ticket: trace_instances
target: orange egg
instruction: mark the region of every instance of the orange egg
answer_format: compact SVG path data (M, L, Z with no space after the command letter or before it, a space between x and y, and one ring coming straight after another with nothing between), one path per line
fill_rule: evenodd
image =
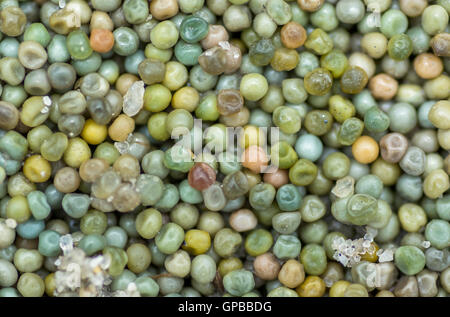
M242 155L242 165L247 168L256 173L261 173L267 167L269 160L267 155L263 148L256 145L251 145L246 149Z
M364 164L368 164L374 162L377 158L379 154L379 147L377 142L372 138L368 136L361 136L353 143L352 148L352 153L354 158L360 163Z
M100 53L104 53L108 52L113 48L114 44L114 38L113 34L110 30L104 29L93 29L92 31L91 29L90 40L90 44L93 50Z

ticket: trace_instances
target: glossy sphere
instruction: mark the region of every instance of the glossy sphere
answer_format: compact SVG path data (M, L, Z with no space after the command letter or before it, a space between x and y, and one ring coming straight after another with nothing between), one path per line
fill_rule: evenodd
M353 143L352 148L352 153L355 159L359 162L364 164L368 164L373 162L377 159L379 152L379 147L376 141L372 138L368 136L361 136Z
M301 126L301 119L297 111L293 108L282 106L276 108L273 113L273 117L272 119L275 125L279 127L281 131L287 134L291 134L296 133L300 130Z
M94 51L101 53L105 53L110 51L113 48L114 44L114 37L113 33L109 30L103 29L92 29L90 35L90 45Z
M90 119L88 119L85 123L85 124L81 133L81 136L87 143L95 145L102 143L106 138L107 136L107 127L104 125L97 124L94 120Z
M206 163L196 163L190 170L188 174L188 181L190 186L200 191L202 191L206 189L214 183L216 179L216 174L214 170L211 166Z
M432 124L436 127L440 129L450 129L450 125L449 121L450 117L450 102L445 100L441 100L441 101L436 102L431 108L428 114L428 118Z
M175 0L155 0L150 3L150 13L158 20L163 20L168 19L172 17L178 13L179 9L178 2Z
M369 84L369 88L373 96L377 99L385 100L389 100L393 98L397 94L398 88L398 82L394 78L386 74L382 73L377 75L376 75L370 79Z
M72 57L76 59L82 60L87 58L91 55L93 51L90 45L88 36L84 32L80 30L76 30L71 32L67 37L66 41L69 52Z
M438 77L442 73L443 69L443 64L441 59L434 55L429 53L424 53L417 56L414 60L414 69L418 76L424 79L432 79Z

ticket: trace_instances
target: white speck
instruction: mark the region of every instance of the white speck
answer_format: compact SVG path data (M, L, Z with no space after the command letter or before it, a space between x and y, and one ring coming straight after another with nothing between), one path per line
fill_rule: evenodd
M45 96L44 95L43 100L44 105L49 106L53 105L52 104L52 101L50 97L49 96Z
M115 142L114 145L119 152L120 154L124 154L128 153L128 148L129 150L130 144L126 141L122 142Z
M393 260L393 255L394 255L393 251L388 249L389 250L384 250L384 252L379 255L379 259L378 260L380 263L385 262L389 262Z
M422 242L422 246L425 248L429 248L431 245L430 241L426 240L425 240Z
M63 9L66 5L66 0L59 0L59 4L58 2L59 6L59 8Z
M218 46L226 50L229 50L231 47L230 43L227 41L220 41L218 44Z
M59 240L60 247L62 250L64 254L65 254L73 250L73 239L71 235L69 234L68 234L60 237L60 242Z

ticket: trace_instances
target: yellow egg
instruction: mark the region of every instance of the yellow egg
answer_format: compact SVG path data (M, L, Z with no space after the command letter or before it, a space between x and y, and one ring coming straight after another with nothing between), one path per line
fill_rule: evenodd
M300 297L322 297L325 292L326 287L325 283L320 277L316 276L308 276L302 284L295 289Z
M82 139L78 137L69 140L68 145L64 153L63 158L65 163L69 166L75 168L79 168L84 161L88 160L91 156L91 151L87 143Z
M52 297L54 296L54 292L56 288L55 279L54 273L51 273L46 276L44 281L45 285L45 291L48 296Z
M51 174L51 166L49 162L40 155L33 155L26 159L23 168L23 172L27 179L34 183L39 183L46 182L50 178Z
M197 255L202 254L208 251L211 245L211 239L209 233L205 231L196 229L193 229L186 232L185 237L185 243L182 248L193 255Z
M81 137L88 143L93 145L97 145L103 142L106 138L108 133L107 128L105 125L101 125L96 123L93 119L88 119L85 124L83 130L81 134Z
M251 125L246 125L243 131L240 136L239 143L242 148L247 148L253 145L261 146L265 145L266 140L264 131L262 128Z
M172 107L176 109L184 109L190 112L194 111L197 107L200 101L200 96L197 90L191 87L186 86L180 89L173 95L172 102Z

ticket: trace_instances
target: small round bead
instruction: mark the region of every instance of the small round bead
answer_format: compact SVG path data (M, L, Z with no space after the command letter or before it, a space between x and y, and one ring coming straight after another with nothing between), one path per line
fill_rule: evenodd
M354 67L350 67L345 71L340 80L341 88L344 93L352 94L356 94L362 91L367 84L368 80L368 76L365 71L361 68L357 66L352 66Z
M390 100L396 96L398 89L398 83L396 79L387 74L381 73L371 78L369 82L369 88L373 96L377 99L386 100Z
M436 5L429 6L423 11L421 19L423 29L430 35L434 35L443 32L448 25L449 19L449 14L442 6Z
M425 178L423 184L423 189L424 193L428 198L435 199L439 197L448 190L450 186L450 182L448 174L442 169L436 169L428 174Z
M379 58L383 57L387 50L387 47L388 41L385 36L381 33L377 32L372 32L374 33L369 33L365 34L361 40L361 44L363 51L373 58Z
M440 129L450 129L450 122L449 124L450 116L450 101L442 100L437 102L431 107L431 108L428 114L428 118L431 123L436 127Z
M215 183L216 178L216 174L213 168L209 165L205 163L196 163L190 170L188 176L189 185L197 190L202 191L206 189L210 186Z
M314 12L320 9L321 8L325 1L323 0L297 0L297 2L300 8L305 11L310 12Z
M402 246L396 250L394 255L396 267L403 273L407 275L414 275L420 272L424 268L425 264L425 256L423 252L418 248L414 246Z
M169 19L174 16L179 12L179 8L177 0L155 0L150 3L150 13L158 20L164 20Z
M25 297L42 297L45 291L45 284L41 277L34 273L25 273L21 275L17 284L17 288L21 295Z
M264 280L274 280L278 275L280 271L281 266L275 257L272 253L264 253L264 254L257 256L254 261L253 264L256 276Z
M58 170L54 177L53 184L57 190L63 193L68 193L75 192L79 188L80 184L80 177L76 169L69 167L65 167L59 170Z
M258 221L256 217L252 211L248 209L241 209L231 214L229 221L231 228L238 232L242 232L249 231L255 228L257 224Z
M264 149L256 145L250 145L244 152L242 156L242 165L247 168L256 173L261 173L265 169L268 164L269 160L266 153Z
M400 8L407 16L412 17L416 17L421 15L423 11L427 6L427 1L425 0L400 0L399 2Z
M293 49L301 47L305 43L307 36L306 31L301 24L296 22L292 21L283 26L281 30L281 40L283 44L286 48Z
M243 97L248 100L252 101L256 101L262 98L266 94L268 89L268 85L267 81L265 77L259 74L253 73L255 74L247 74L242 77L240 85L240 91Z
M291 288L295 288L304 282L305 278L305 274L303 266L301 263L294 259L291 259L284 263L278 275L278 278L281 283L287 287Z
M49 162L39 155L35 155L28 157L24 164L23 170L24 174L31 182L35 183L39 183L46 182L50 178L51 174L51 166Z
M353 143L352 148L352 153L354 158L359 162L364 164L368 164L374 162L378 158L379 150L378 143L372 138L368 136L361 136Z
M268 183L272 185L276 188L278 188L288 183L289 180L288 175L288 171L284 169L281 169L277 168L276 170L270 173L265 173L263 177L264 182Z
M310 94L316 96L322 96L329 92L332 86L333 82L333 78L331 73L326 69L322 68L318 68L306 74L304 80L305 90Z
M113 47L114 45L114 37L113 33L109 30L103 28L101 29L92 29L90 35L90 45L94 51L101 53L106 53L110 51Z
M351 24L355 24L359 22L364 17L365 9L363 2L359 0L342 0L337 3L336 8L336 14L338 18L341 22Z
M425 211L419 206L414 204L409 203L401 206L398 211L398 216L403 229L408 232L418 232L426 223L427 219Z
M298 286L296 290L299 296L302 297L321 297L325 293L326 287L325 283L320 277L310 275L312 276L307 276L303 283L299 286Z
M432 54L428 53L423 53L419 55L414 59L414 69L418 76L424 79L432 79L438 77L443 71L443 65L442 60L438 57Z
M380 149L382 158L386 161L390 163L396 163L400 161L403 157L408 147L408 141L404 135L396 132L387 134L381 138L380 143Z
M111 139L115 141L122 142L126 140L129 134L133 132L135 127L135 121L131 118L124 114L120 114L112 123L109 127L108 130L108 134Z

